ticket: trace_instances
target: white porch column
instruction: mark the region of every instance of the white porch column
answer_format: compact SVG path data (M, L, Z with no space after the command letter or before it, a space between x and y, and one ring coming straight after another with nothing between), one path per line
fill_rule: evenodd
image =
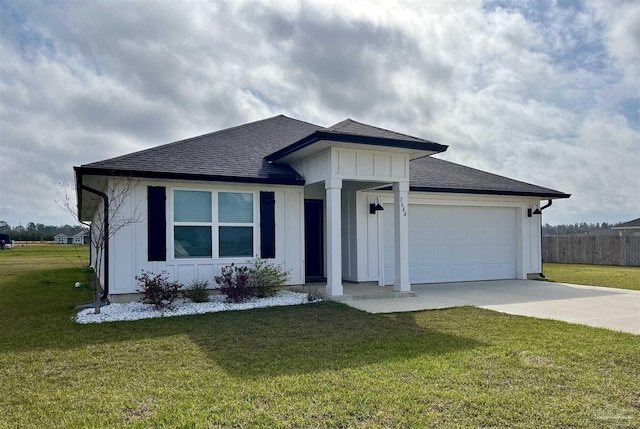
M407 292L411 290L409 279L408 230L408 200L409 182L393 182L394 206L394 235L395 257L395 270L394 291Z
M326 245L327 277L326 294L332 296L343 294L342 275L342 257L341 253L342 249L341 224L342 219L341 212L341 199L342 179L331 179L325 181L326 197Z

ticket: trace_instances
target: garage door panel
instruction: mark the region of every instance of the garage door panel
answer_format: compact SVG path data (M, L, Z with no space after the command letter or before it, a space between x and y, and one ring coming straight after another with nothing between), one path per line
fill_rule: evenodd
M434 267L432 266L415 266L414 269L417 276L424 278L432 278L434 275Z
M515 259L513 254L513 250L510 246L506 246L502 245L503 246L496 246L492 248L492 252L495 256L495 258L499 261L510 261L513 259L515 263Z
M433 269L434 274L432 278L432 282L446 282L453 275L451 266L441 265L442 266L437 266Z
M417 246L412 248L412 252L409 252L409 266L416 265L420 265L425 259L430 260L435 260L438 256L434 249L426 246Z
M425 246L430 246L434 241L434 231L432 227L417 227L415 228L410 228L410 230L414 236L414 243L416 247Z
M447 244L451 243L450 236L451 238L451 228L447 227L434 227L434 232L433 236L435 245L440 244ZM411 236L411 229L410 234Z
M409 208L409 266L410 282L415 283L444 282L516 278L516 213L514 208L412 205ZM395 275L393 205L388 203L383 215L383 233L385 284L393 283Z

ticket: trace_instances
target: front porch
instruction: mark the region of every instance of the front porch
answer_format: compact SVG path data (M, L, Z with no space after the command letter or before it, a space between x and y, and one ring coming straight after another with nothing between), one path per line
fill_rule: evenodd
M304 235L305 254L304 259L306 285L313 284L319 295L340 301L351 300L358 296L394 296L401 297L412 296L409 282L408 245L408 181L385 182L332 179L305 186L304 217L305 226ZM388 214L393 220L393 234L391 254L391 279L385 282L393 287L381 287L385 280L384 275L385 257L382 242L383 227L381 212L384 208L380 204L382 196L394 204ZM391 190L378 190L387 185Z
M330 297L369 295L409 294L411 290L409 279L408 224L409 160L429 155L444 149L423 142L401 140L395 135L384 138L374 136L358 142L338 139L316 140L273 159L290 164L305 179L304 196L304 247L303 267L306 283L326 278L322 285L318 285L318 292ZM378 215L383 208L380 203L382 193L393 206L393 233L391 254L386 259L381 244L383 225ZM371 282L373 289L351 293L347 291L345 281L361 285L365 282ZM381 293L386 288L376 289L378 284L390 283L383 276L385 261L390 268L390 280L393 284L392 292Z

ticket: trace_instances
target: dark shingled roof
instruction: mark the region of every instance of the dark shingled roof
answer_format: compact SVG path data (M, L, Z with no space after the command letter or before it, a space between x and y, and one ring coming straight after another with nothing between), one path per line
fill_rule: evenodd
M571 196L557 191L504 177L443 160L431 157L424 157L410 162L410 190L422 191L508 195L533 196L547 198L567 198Z
M349 118L330 127L329 130L350 134L374 137L404 140L427 143L434 143L434 142L407 135L377 127L361 123L353 120Z
M447 148L436 143L357 122L349 119L326 128L280 115L275 117L183 140L106 160L83 165L75 169L77 175L99 175L122 174L137 177L200 180L214 180L236 182L304 185L304 180L291 166L267 162L266 157L319 135L364 136L377 142L382 141L436 148ZM570 196L553 190L503 177L431 157L424 157L410 162L410 185L412 190L421 191L533 196L545 198L565 198Z
M148 177L187 178L196 179L256 182L296 184L304 184L303 178L289 166L268 163L264 158L268 154L293 143L316 131L325 128L280 115L275 117L160 146L102 161L83 165L80 169L98 174L98 170L110 170L130 173L135 176Z

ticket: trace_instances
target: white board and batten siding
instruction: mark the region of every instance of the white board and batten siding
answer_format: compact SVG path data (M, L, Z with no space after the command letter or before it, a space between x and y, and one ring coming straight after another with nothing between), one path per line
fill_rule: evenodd
M304 282L303 202L304 192L302 187L280 186L258 186L223 183L159 181L141 181L137 186L122 210L123 216L132 216L135 211L140 215L140 222L128 226L120 230L112 240L110 246L110 292L116 294L125 294L136 293L135 276L140 274L141 269L157 273L167 271L172 279L186 285L193 280L208 280L211 287L215 287L214 276L219 274L223 267L232 263L244 265L251 257L223 258L196 258L182 259L174 257L172 238L173 218L172 194L174 189L237 192L254 192L254 255L260 255L260 246L259 191L274 192L275 200L276 246L276 258L269 260L277 264L283 264L284 268L291 271L289 284L299 284ZM147 186L165 186L167 198L167 228L166 232L167 244L167 261L148 261L147 190Z
M381 183L389 183L400 180L409 181L409 158L407 154L378 150L353 149L332 147L318 153L293 163L292 165L305 179L307 185L324 181L329 181L333 179L361 181L373 181Z

